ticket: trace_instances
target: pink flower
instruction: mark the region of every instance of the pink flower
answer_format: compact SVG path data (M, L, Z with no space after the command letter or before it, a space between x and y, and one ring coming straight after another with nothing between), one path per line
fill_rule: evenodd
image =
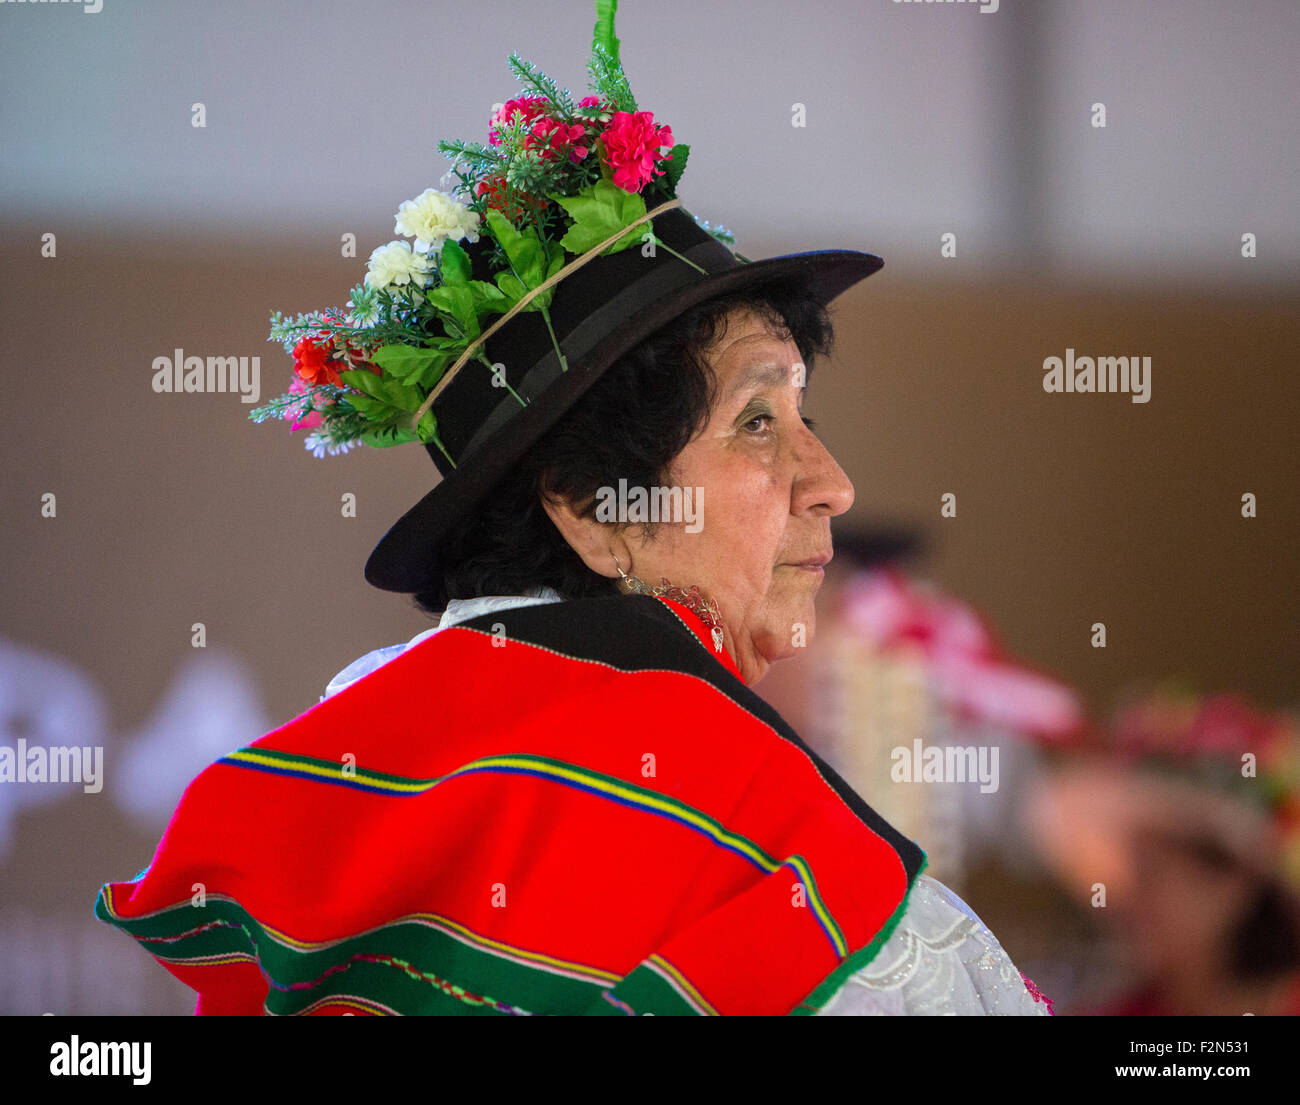
M303 403L285 409L284 418L294 418L289 431L294 432L301 428L312 430L317 428L323 424L323 416L310 407L310 399L304 399ZM307 385L300 377L296 376L288 388L288 394L305 394L307 390Z
M1021 972L1021 977L1026 989L1034 1000L1039 1003L1047 1006L1049 1014L1054 1016L1054 1001L1041 992L1032 980Z
M671 155L660 152L663 147L672 148L673 139L670 126L655 126L652 112L615 112L601 138L606 160L612 171L613 183L628 192L639 192L657 175L662 175L664 171L656 166L658 162L671 159Z
M917 588L898 569L886 568L862 573L848 586L845 608L848 624L880 651L915 650L920 653L929 684L954 713L1018 731L1060 737L1074 733L1083 722L1083 710L1075 692L1056 681L1004 658L978 614L958 601Z
M525 121L530 121L544 114L548 102L544 98L537 96L526 96L507 101L490 119L489 143L495 145L500 144L500 134L495 128L511 123L516 110L521 113Z
M613 110L613 105L602 97L595 95L590 95L581 99L578 103L578 108L599 108L602 119L607 122L609 117Z
M566 146L570 146L569 159L576 163L586 157L589 151L587 146L582 144L587 132L585 126L578 124L566 125L552 118L544 116L536 119L531 128L524 144L527 149L541 148L543 160L553 160Z

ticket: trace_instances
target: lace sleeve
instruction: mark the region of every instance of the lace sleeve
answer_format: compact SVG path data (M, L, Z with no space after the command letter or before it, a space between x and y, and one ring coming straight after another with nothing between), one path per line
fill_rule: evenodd
M820 1011L820 1015L843 1016L896 1015L1051 1015L1051 1002L1017 970L997 940L963 900L937 880L922 874L917 880L902 919L872 963L851 976Z

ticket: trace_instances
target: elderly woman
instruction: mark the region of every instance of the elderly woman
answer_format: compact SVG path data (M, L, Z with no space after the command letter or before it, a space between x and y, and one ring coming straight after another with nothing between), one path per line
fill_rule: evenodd
M378 650L338 675L317 708L209 768L190 786L146 874L102 889L96 909L198 991L200 1013L762 1014L1047 1011L976 917L923 871L925 853L875 814L752 689L772 664L795 653L815 632L815 597L832 550L831 519L851 508L854 489L802 414L809 372L832 343L826 303L881 266L871 255L843 249L747 262L682 209L666 162L672 135L632 108L611 28L598 23L592 70L598 94L575 108L565 97L513 100L493 117L497 146L455 149L479 160L461 183L476 205L452 211L449 198L427 192L397 215L417 247L372 258L370 287L354 289L351 319L320 315L293 345L300 380L289 415L316 419L316 445L343 446L350 432L371 444L423 441L443 478L378 544L365 572L375 586L414 595L440 621L407 645ZM500 158L544 147L562 156L526 159L556 175L529 195L502 185Z

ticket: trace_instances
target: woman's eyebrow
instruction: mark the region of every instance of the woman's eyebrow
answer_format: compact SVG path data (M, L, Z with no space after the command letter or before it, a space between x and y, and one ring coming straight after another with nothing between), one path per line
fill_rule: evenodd
M792 379L793 366L784 366L778 362L765 362L751 365L730 390L727 399L732 399L751 387L760 386L778 386Z

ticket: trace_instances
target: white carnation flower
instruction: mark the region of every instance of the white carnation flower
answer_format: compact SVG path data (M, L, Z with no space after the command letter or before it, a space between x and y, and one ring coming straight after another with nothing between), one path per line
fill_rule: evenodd
M464 239L472 243L478 241L479 215L442 192L429 187L419 196L402 204L396 215L395 232L415 239L415 249L421 252L440 249L444 241Z
M365 279L368 286L375 290L411 284L422 286L427 282L430 270L430 260L421 254L413 251L409 243L395 241L375 249L371 254Z

